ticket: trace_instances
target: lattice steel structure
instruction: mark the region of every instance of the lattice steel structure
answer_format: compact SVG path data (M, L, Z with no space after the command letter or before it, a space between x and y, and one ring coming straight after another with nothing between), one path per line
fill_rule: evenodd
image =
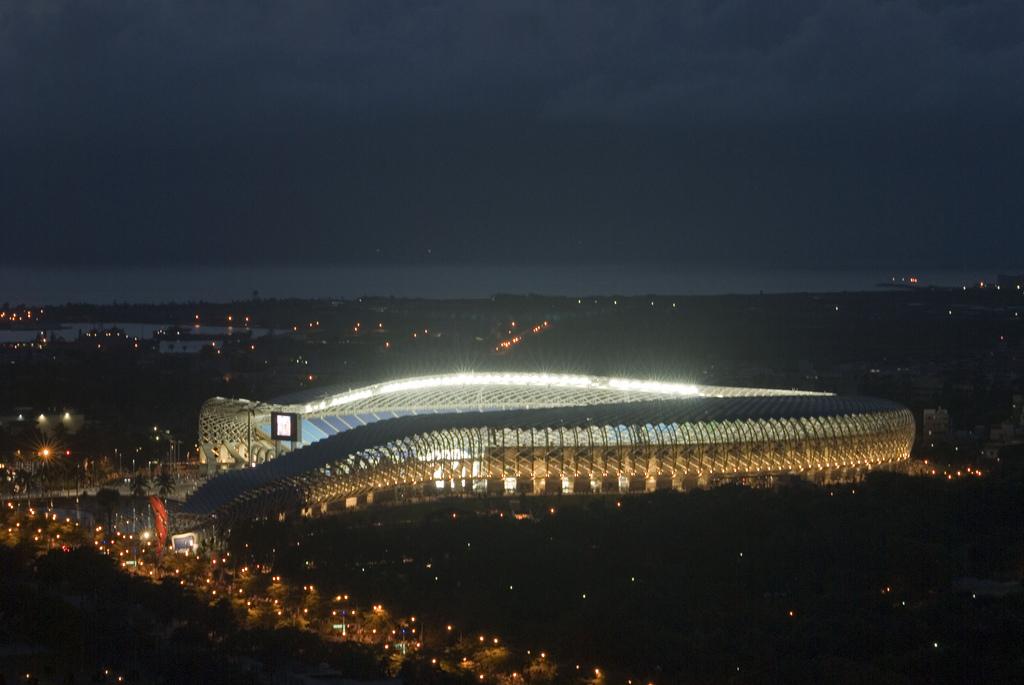
M202 406L199 424L200 460L224 468L251 466L272 459L283 450L304 446L338 433L381 420L420 414L550 407L588 406L636 401L690 397L736 397L817 394L797 391L707 386L631 379L555 374L505 373L458 373L403 379L336 393L326 392L308 401L264 403L240 399L212 398ZM270 414L275 411L296 413L303 417L303 445L273 445L269 435Z
M403 489L407 492L615 492L704 485L718 479L771 478L792 473L821 481L854 479L868 469L884 467L909 458L915 425L910 411L889 401L814 393L710 387L569 376L463 375L394 382L291 406L309 420L342 416L340 406L354 418L371 409L372 419L252 468L231 471L209 481L184 505L184 514L224 521L319 508ZM214 401L238 426L243 418L252 426L255 412L253 403L235 405Z

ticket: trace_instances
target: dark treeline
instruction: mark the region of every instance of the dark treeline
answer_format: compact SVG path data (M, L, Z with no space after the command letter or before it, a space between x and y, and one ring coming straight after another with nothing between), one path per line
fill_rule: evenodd
M1024 563L1024 489L1018 476L998 481L960 483L877 474L864 483L832 489L800 488L772 491L723 488L711 491L617 498L518 499L449 505L424 518L399 510L236 529L231 537L234 553L273 564L275 571L295 582L314 582L326 592L350 592L364 600L423 615L426 634L450 621L470 635L491 630L523 648L545 649L568 663L575 661L670 682L865 682L1006 682L1024 663L1024 604L1020 595L995 599L954 592L954 582L962 576L1019 580ZM513 512L531 511L533 519L515 520Z
M284 673L298 664L327 664L352 677L372 679L385 677L385 665L379 652L355 643L329 643L310 632L287 629L268 631L244 629L227 600L211 604L179 585L178 578L171 577L155 582L119 571L114 560L88 547L66 551L55 550L36 558L28 546L10 547L0 545L0 616L0 642L39 645L47 650L42 658L24 658L49 682L74 682L75 672L96 672L92 682L114 682L112 673L121 673L128 683L159 683L163 685L193 685L197 683L229 683L244 685L260 682L251 670L256 662L264 674Z

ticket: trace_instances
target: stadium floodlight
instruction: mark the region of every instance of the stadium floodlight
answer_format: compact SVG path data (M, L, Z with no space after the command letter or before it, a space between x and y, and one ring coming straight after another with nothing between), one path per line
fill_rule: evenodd
M380 396L412 391L459 387L523 387L608 390L614 390L672 397L699 396L701 392L697 385L617 378L602 378L579 375L538 373L484 373L464 372L437 376L417 377L388 382L344 393L312 403L304 405L305 413L320 412Z

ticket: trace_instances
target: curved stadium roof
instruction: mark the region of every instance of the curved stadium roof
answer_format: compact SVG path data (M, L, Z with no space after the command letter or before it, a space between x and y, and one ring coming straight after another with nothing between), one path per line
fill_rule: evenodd
M453 408L556 406L588 405L638 400L706 396L795 395L816 395L823 394L803 391L721 387L637 379L561 374L529 373L472 373L468 372L400 379L341 392L327 392L304 401L286 405L303 414L337 413L343 411L380 411L394 408L415 407L440 409Z
M186 503L182 513L206 517L235 511L258 515L347 496L378 486L429 479L430 473L409 466L458 462L480 464L502 450L541 449L661 449L719 445L746 450L747 457L693 466L711 472L769 471L788 472L817 467L851 467L897 460L908 455L914 421L903 407L888 401L792 391L724 388L620 379L534 374L453 374L392 382L323 397L292 408L306 415L418 407L431 413L387 418L341 432L257 466L225 473L204 484ZM820 440L822 458L804 456L791 461L778 457L797 443ZM658 466L675 474L690 468L678 460ZM493 477L501 469L484 465L479 473ZM533 401L542 408L527 408Z
M205 403L200 418L200 445L202 458L237 465L262 462L278 451L270 440L270 413L275 411L294 412L302 416L301 447L359 426L409 415L460 412L494 411L525 408L587 406L649 400L691 397L732 397L822 394L802 391L707 386L636 379L541 373L455 373L401 379L354 389L302 393L270 403L214 398Z

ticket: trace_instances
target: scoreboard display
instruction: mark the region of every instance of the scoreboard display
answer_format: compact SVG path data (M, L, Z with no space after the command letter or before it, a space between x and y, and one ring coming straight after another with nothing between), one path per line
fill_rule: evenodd
M300 427L301 423L299 415L294 413L279 413L275 412L271 414L271 439L276 440L294 442L298 442L301 440Z

